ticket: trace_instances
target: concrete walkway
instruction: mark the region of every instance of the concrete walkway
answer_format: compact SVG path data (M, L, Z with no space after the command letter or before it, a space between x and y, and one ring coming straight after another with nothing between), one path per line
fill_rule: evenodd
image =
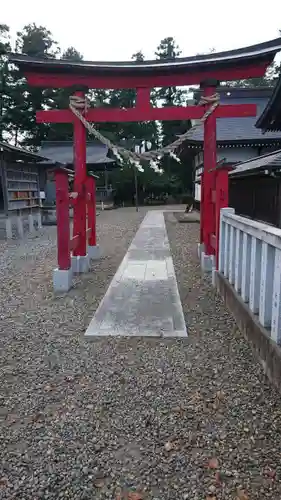
M128 336L186 337L187 333L169 244L163 212L157 211L148 212L134 238L131 245L96 312L86 332L86 337L105 336L113 335Z

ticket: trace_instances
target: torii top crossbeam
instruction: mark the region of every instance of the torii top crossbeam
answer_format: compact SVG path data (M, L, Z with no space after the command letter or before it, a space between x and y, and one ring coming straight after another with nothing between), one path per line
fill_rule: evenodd
M9 57L10 61L16 63L24 72L30 84L36 86L60 88L83 84L94 89L108 88L115 89L119 88L156 87L196 84L208 79L214 79L218 81L245 79L263 76L267 67L273 60L276 54L281 48L281 37L273 40L244 48L229 51L169 60L157 60L138 62L91 62L87 61L75 62L67 60L62 60L32 57L18 54L13 54Z

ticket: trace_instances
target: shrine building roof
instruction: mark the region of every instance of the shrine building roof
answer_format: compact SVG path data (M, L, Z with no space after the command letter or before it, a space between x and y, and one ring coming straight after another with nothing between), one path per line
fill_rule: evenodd
M265 173L268 174L272 172L279 173L280 175L281 169L281 150L276 151L240 163L236 165L235 169L228 174L232 177L244 177L249 175Z
M275 86L272 90L270 98L267 103L267 104L260 115L256 123L256 127L264 132L277 131L281 134L281 73L279 77Z
M118 62L90 61L75 61L50 58L42 58L19 54L9 54L10 62L15 63L28 77L30 84L45 86L50 83L50 75L56 76L52 81L54 86L70 86L69 80L72 74L73 85L74 77L88 79L88 83L97 85L90 88L112 88L114 87L106 87L110 78L115 79L114 88L135 88L131 86L153 86L153 82L161 86L169 86L173 80L173 85L181 85L193 83L199 83L205 79L211 78L224 81L228 74L230 79L246 78L263 75L267 67L273 60L277 52L281 50L281 37L273 40L242 48L222 52L172 59L164 59L141 61L122 61ZM68 77L68 83L64 80L59 80L58 75ZM97 80L89 80L91 76ZM130 80L124 81L125 76ZM148 79L153 76L156 80ZM49 81L45 75L49 74ZM41 75L41 79L37 76Z
M0 153L5 152L9 153L11 155L16 159L21 160L27 162L41 162L46 159L45 157L39 154L17 146L13 146L4 141L0 141Z
M43 162L52 165L56 164L63 165L73 165L73 143L70 141L43 141L41 147L42 156L48 160ZM107 170L117 166L114 160L108 157L108 148L99 142L92 141L87 143L86 147L87 165L93 165L96 170Z
M245 103L252 104L256 104L257 108L257 115L256 117L226 118L219 118L216 120L217 126L217 143L220 145L263 145L275 143L281 145L281 131L270 131L263 133L261 129L256 128L257 116L259 116L261 115L266 107L272 93L272 88L268 87L256 88L242 88L222 86L218 90L220 97L220 102L222 105L227 104L241 104ZM192 131L186 142L187 146L192 143L196 145L203 143L203 125ZM195 97L198 102L201 93L200 92L197 92Z

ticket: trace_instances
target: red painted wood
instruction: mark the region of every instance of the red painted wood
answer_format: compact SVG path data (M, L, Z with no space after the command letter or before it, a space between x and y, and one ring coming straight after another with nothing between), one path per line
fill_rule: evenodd
M216 166L216 118L214 114L211 114L204 123L204 200L202 208L201 216L203 216L203 236L204 250L207 255L214 255L214 250L211 244L211 235L215 233L215 208L212 199L212 192L215 188L215 178L216 174L215 170ZM204 89L204 94L206 97L212 95L216 92L216 87L211 86ZM205 110L209 108L212 104L204 106Z
M204 234L203 228L204 216L203 211L205 195L204 197L205 190L204 187L205 187L204 174L204 170L201 175L201 192L200 211L200 244L203 244L204 242Z
M150 89L148 88L137 88L136 91L136 108L141 112L142 112L146 111L151 112L152 107L150 101Z
M93 177L89 176L87 179L87 192L88 192L90 196L87 204L88 212L88 224L89 228L88 241L88 245L93 246L97 245L96 244L96 191L95 180Z
M221 208L228 207L229 199L229 185L228 172L230 168L229 167L224 167L217 170L216 175L216 198L215 217L216 231L215 229L216 241L216 269L218 269L219 249L220 224L220 212Z
M57 227L57 240L58 268L61 270L66 270L70 269L71 265L70 250L70 231L69 208L68 185L68 175L65 171L57 170L55 172L56 196Z
M203 106L173 107L165 107L161 108L145 107L147 103L141 108L116 109L114 108L98 108L89 110L85 117L90 122L125 122L165 120L174 120L201 119L205 112ZM235 105L221 105L214 111L213 115L215 118L236 117L243 117L256 116L256 104L237 104ZM64 123L75 122L75 117L70 110L42 110L36 112L36 119L38 123Z
M213 249L216 254L217 243L216 245L217 242L216 241L216 234L211 234L210 238L210 242Z
M70 250L73 251L76 249L79 243L79 235L77 235L73 237L72 238L70 241Z
M86 164L86 130L84 126L78 118L74 117L73 124L74 122L74 168L75 172L74 179L74 191L78 192L77 202L74 206L74 212L73 229L74 237L79 235L79 242L73 252L74 256L86 256L86 179L87 175ZM75 94L83 98L84 93L80 91Z
M215 69L211 71L205 71L178 73L172 73L168 75L138 75L130 76L122 75L113 77L104 75L87 76L76 74L42 73L24 72L30 86L57 88L62 88L69 87L81 84L93 89L122 89L144 87L152 88L157 87L179 86L183 85L198 84L209 79L214 79L220 81L228 81L260 77L264 75L267 67L271 63L272 57L270 56L262 62L258 63L239 65L239 62L235 68Z

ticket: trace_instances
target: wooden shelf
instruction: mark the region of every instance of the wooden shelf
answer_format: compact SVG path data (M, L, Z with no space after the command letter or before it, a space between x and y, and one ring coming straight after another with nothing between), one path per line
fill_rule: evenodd
M19 184L23 183L24 184L36 184L36 189L37 187L37 182L35 181L27 181L29 180L23 181L19 181L13 180L15 181L8 181L8 184L12 182ZM13 189L11 190L16 191L16 189L14 188L8 188L8 190Z
M38 200L39 198L40 197L36 197L30 198L23 197L21 198L14 198L7 200L10 202L23 201Z
M7 166L6 172L5 187L7 194L7 208L9 212L31 211L40 208L39 176L38 166L28 166L23 164L15 165Z
M26 206L18 208L8 208L8 211L13 211L24 210L29 209L29 211L32 207L32 209L35 208L40 208L40 205L34 205L30 206Z

